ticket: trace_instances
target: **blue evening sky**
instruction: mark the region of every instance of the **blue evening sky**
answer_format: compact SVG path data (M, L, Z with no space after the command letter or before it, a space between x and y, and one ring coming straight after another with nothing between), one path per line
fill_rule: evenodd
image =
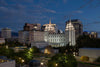
M49 23L49 19L51 18L51 22L57 24L58 28L64 30L65 28L65 22L70 19L68 18L71 17L71 19L80 19L82 21L84 29L84 31L95 31L99 32L100 30L100 0L0 0L0 29L3 28L7 27L12 29L12 31L14 31L18 32L18 31L23 29L23 27L24 23L28 22L29 23L40 23L42 25L48 23Z

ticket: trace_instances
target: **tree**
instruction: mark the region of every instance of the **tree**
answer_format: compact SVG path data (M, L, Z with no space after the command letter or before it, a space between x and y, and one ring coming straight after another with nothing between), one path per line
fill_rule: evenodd
M99 46L100 42L100 39L98 38L90 38L89 36L83 35L84 36L80 36L77 38L76 45L80 48L84 47L89 48L100 48L100 44Z
M70 54L66 55L62 54L57 54L51 58L52 59L48 61L48 67L77 67L77 62L75 58L73 58L75 57Z
M14 50L9 48L3 47L1 47L0 50L0 55L4 56L8 56L6 57L10 58L14 56Z
M34 46L29 50L32 50L33 53L40 53L40 52L39 48L38 48Z
M67 46L59 47L59 52L62 53L73 54L73 52L76 52L77 47L75 46L69 46L69 44L65 45Z

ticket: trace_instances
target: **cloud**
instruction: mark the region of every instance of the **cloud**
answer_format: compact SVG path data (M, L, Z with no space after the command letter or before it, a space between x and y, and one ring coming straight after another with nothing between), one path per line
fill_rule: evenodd
M33 5L33 8L26 11L34 14L38 14L47 13L56 13L56 11L51 9L43 8L42 6L38 5Z
M68 0L63 0L64 3L68 2L66 1Z
M16 25L18 24L20 26L24 24L25 22L34 23L42 23L40 24L47 23L48 22L50 17L51 17L51 15L56 13L56 11L48 8L45 8L39 4L32 4L32 2L28 3L30 2L27 3L26 1L29 1L27 0L24 2L23 2L20 0L16 1L18 0L11 0L13 1L10 0L8 4L8 1L7 0L3 0L5 1L1 4L3 4L7 2L7 5L6 6L2 5L0 5L0 21L2 25L1 27L6 26L4 27L9 26L10 27L15 24ZM13 30L14 25L12 28ZM18 26L14 26L17 27L18 27ZM11 5L10 3L11 1Z
M0 7L0 11L8 11L8 8L4 7Z
M23 3L33 3L35 1L33 0L9 0L12 2Z
M83 11L79 10L75 10L77 11L73 11L72 13L83 13Z
M5 0L0 0L0 5L3 6L7 6L8 5Z
M100 21L95 21L93 22L91 23L93 24L100 24Z
M56 13L56 11L49 9L44 8L44 11L47 12L52 13Z
M11 8L18 9L24 9L26 6L19 4L15 4L11 5L13 7Z
M81 9L87 6L93 2L95 0L88 0L90 1L86 2L87 3L79 7L81 8L78 9ZM83 0L85 1L87 0Z

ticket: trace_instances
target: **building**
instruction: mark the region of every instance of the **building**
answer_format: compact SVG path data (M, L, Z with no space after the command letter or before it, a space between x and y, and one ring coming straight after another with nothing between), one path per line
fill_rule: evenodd
M53 47L59 47L66 46L69 42L70 44L70 46L74 46L76 44L75 39L75 29L72 23L71 22L66 25L65 33L60 30L58 31L56 24L51 24L51 20L50 19L49 24L44 24L41 29L43 30L39 31L41 30L30 30L24 31L26 30L19 31L19 42L24 43L31 44L31 46L37 46L35 47L41 48L45 47L47 44L47 46L50 45Z
M41 30L41 24L33 24L25 23L24 28L23 26L24 30L25 31L37 30L35 31L39 30L37 31Z
M89 37L92 38L97 38L98 37L97 32L90 32L90 33Z
M1 31L1 37L4 38L11 38L11 29L7 28L3 28Z
M69 23L67 23L65 31L65 33L67 37L66 36L67 42L69 42L70 47L71 46L75 46L76 42L75 35L75 29L72 23L71 24L71 20Z
M19 37L18 41L21 43L30 44L34 42L44 42L44 33L46 32L40 31L33 31L35 30L29 31L25 31L21 30L23 31L19 31Z
M89 36L91 38L98 38L98 36L97 32L89 32L85 31L84 30L83 35Z
M8 58L4 56L0 56L0 67L15 67L15 60L14 60L6 59Z
M78 19L75 19L71 20L71 21L75 29L75 37L76 39L81 35L83 34L83 27L82 22ZM70 22L69 19L66 23L66 25Z
M34 31L33 36L34 38L34 42L44 42L45 40L44 41L45 32L41 31Z
M45 37L45 42L48 42L50 46L51 45L53 47L59 47L66 46L68 42L67 43L66 35L63 33L51 33L47 32L46 31L45 35L44 39Z
M20 30L18 34L19 34L18 40L20 43L27 44L32 44L30 43L34 41L34 31L27 31L21 30L21 32Z
M0 38L0 44L4 44L5 43L5 39L4 38Z
M51 20L50 18L49 24L44 24L41 29L43 30L41 31L46 31L53 32L57 33L58 31L56 24L52 24L51 21Z

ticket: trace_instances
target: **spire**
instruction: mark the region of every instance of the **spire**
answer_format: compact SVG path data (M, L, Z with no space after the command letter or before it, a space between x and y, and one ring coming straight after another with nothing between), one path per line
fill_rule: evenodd
M51 24L51 19L50 17L49 24Z
M71 23L71 16L69 19L69 23Z

